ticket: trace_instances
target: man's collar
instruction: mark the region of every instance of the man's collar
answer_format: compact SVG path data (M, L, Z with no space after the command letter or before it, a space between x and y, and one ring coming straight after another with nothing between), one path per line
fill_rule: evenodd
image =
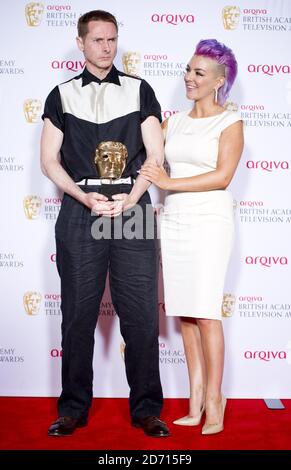
M105 78L101 80L91 73L90 73L86 67L85 68L82 74L82 87L83 87L91 83L91 82L95 82L99 84L106 82L108 82L117 85L121 85L118 74L118 72L114 65L113 65L110 71Z

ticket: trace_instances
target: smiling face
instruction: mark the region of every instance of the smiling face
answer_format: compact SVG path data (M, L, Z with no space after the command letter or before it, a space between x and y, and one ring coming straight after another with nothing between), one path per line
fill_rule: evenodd
M224 83L224 66L219 65L215 60L202 56L194 55L188 64L186 69L186 73L184 78L186 87L186 95L188 99L197 101L202 100L211 100L213 103L214 90L220 88Z
M118 34L114 23L97 20L99 21L90 21L88 24L88 33L83 37L77 37L77 44L79 48L84 54L88 70L93 74L97 75L105 76L110 70L117 52L117 42Z

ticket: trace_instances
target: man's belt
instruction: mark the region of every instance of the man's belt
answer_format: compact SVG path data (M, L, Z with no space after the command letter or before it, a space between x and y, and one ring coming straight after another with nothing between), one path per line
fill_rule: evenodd
M96 185L109 184L113 185L120 184L134 184L135 180L131 177L126 177L128 178L111 179L105 178L86 178L78 182L76 182L76 184L81 185Z

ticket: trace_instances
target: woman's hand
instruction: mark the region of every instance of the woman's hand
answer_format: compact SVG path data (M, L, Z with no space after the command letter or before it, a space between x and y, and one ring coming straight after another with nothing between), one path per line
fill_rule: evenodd
M146 163L141 167L140 174L142 176L149 181L153 183L158 187L164 190L169 190L170 188L171 179L167 174L164 168L151 163Z

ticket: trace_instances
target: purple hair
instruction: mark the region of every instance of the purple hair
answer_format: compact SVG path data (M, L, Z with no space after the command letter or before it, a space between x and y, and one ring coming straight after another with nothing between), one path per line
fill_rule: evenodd
M218 95L218 101L220 105L224 104L228 96L237 74L237 63L236 59L232 50L216 40L217 39L208 39L206 40L202 40L196 45L195 55L204 56L210 58L214 60L219 64L225 66L225 82L223 86L219 88Z

